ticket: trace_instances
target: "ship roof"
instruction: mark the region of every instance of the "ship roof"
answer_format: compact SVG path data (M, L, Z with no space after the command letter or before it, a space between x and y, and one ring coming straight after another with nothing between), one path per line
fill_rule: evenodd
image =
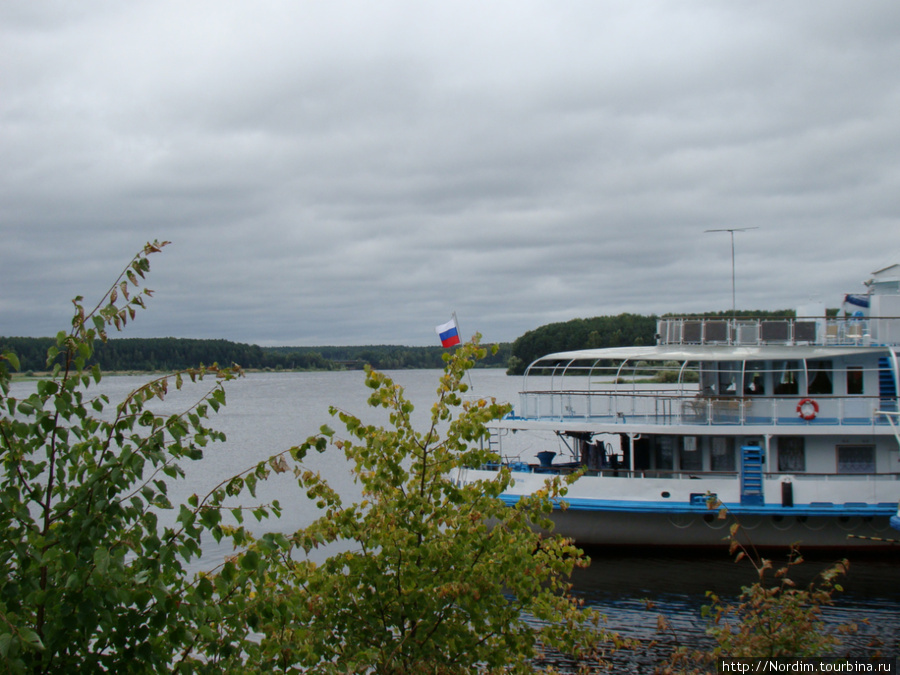
M576 361L625 360L714 362L719 361L790 360L828 359L867 354L882 354L891 349L886 346L816 346L756 345L752 346L712 345L660 345L656 346L637 346L565 351L548 354L536 360L532 365L547 361L566 362Z

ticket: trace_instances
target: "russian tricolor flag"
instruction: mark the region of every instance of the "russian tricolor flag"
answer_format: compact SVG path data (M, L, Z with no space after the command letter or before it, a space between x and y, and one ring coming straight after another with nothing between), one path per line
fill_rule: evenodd
M442 344L442 347L447 348L461 343L458 328L455 317L447 323L437 326L435 330L439 336Z

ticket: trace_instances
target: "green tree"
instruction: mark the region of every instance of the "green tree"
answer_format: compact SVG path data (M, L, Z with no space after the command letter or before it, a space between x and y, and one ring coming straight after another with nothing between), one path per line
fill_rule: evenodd
M168 483L185 475L178 462L202 458L204 446L223 437L205 424L208 414L225 403L223 383L237 373L216 366L186 370L148 382L113 407L105 394L91 395L91 388L102 380L99 366L89 366L96 340L105 341L109 327L120 329L133 319L153 291L139 287L149 268L148 257L166 244L154 241L132 260L96 307L86 310L81 297L76 298L71 332L60 332L46 356L52 376L38 381L34 393L19 399L10 396L10 372L19 368L18 358L9 350L0 356L0 660L5 673L121 672L218 671L216 664L242 650L247 631L242 615L242 585L248 573L230 560L213 575L190 576L184 566L199 556L202 533L231 537L240 545L244 530L222 526L221 503L230 494L238 494L268 470L263 466L179 507L172 526L162 527L157 514L173 507L167 496ZM213 376L215 383L181 414L157 415L146 404L189 381L198 381ZM268 511L262 506L255 511L262 518Z
M265 536L256 544L258 552L272 556L273 562L259 579L253 621L264 637L254 657L262 669L282 672L298 667L306 672L343 673L349 672L410 673L533 672L533 662L549 649L586 656L605 635L598 628L599 616L570 595L569 574L589 561L568 539L538 533L552 528L547 516L573 477L549 479L545 489L509 508L498 497L512 482L506 469L492 481L465 482L465 469L498 459L480 444L487 434L485 425L509 410L495 401L465 399L464 374L485 352L474 339L446 359L427 429L418 432L410 422L413 409L402 388L383 374L367 368L366 385L373 390L368 405L388 410L389 426L368 425L352 414L332 409L347 431L341 438L327 427L292 452L300 460L312 449L335 448L344 454L364 492L361 503L347 505L318 475L301 471L299 483L324 512L312 525L293 534L286 549ZM305 551L342 541L344 549L319 565L297 558L295 547Z
M527 366L536 359L550 353L580 349L613 347L648 344L655 344L656 317L623 313L617 316L603 316L586 319L578 319L545 325L527 332L515 340L510 349L511 356L508 360L508 374L522 374Z
M366 425L351 414L335 410L348 435L339 439L330 429L223 482L205 495L174 506L167 497L171 483L185 476L179 462L200 459L209 444L224 437L207 425L208 416L225 404L224 383L241 373L213 366L185 370L151 380L115 405L95 389L103 375L93 362L95 343L131 322L153 292L141 286L150 258L167 243L153 242L136 255L93 310L76 297L71 331L59 334L46 353L51 377L37 381L33 395L11 396L11 375L20 362L10 350L0 356L0 664L10 673L125 672L369 672L392 673L531 672L533 660L551 649L586 656L599 644L598 615L571 596L568 575L588 559L567 539L539 534L550 527L548 515L574 477L550 479L544 490L508 509L498 497L512 482L505 469L492 481L466 483L465 469L498 459L482 447L487 424L509 409L493 400L465 400L464 374L484 352L475 340L447 355L429 427L421 434L410 424L411 405L390 378L369 369L370 404L389 411L389 427ZM291 455L299 484L323 511L316 523L289 536L274 530L255 539L242 527L246 510L259 519L280 514L279 504L245 506L259 480L288 469ZM364 501L351 505L301 463L309 450L342 450L363 487ZM149 403L206 377L216 380L179 414L159 414ZM238 553L210 571L189 574L207 539L229 540ZM317 565L302 554L323 545L350 542L351 548ZM171 525L159 522L163 511L172 511Z

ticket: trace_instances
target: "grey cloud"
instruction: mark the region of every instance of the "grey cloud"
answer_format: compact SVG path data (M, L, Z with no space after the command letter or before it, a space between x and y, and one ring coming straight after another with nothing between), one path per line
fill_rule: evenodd
M880 266L900 261L896 232L899 199L896 61L900 12L892 2L807 4L690 2L512 3L428 5L399 1L383 3L105 3L5 6L0 11L3 98L0 102L0 234L0 334L48 334L65 325L71 295L100 293L142 242L158 237L176 242L153 261L154 303L129 334L219 337L265 344L434 343L433 328L456 309L464 331L481 330L487 339L508 340L544 322L605 313L693 311L730 308L730 243L725 235L704 234L711 227L759 227L737 236L737 303L762 308L789 307L815 293L830 303Z

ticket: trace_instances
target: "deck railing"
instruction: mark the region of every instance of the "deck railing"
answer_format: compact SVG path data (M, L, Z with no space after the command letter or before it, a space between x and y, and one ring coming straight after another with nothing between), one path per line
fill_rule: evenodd
M685 395L668 391L645 391L635 393L580 391L529 391L520 394L520 404L511 416L517 419L591 421L619 424L672 425L739 425L743 426L766 425L802 426L809 425L891 425L886 415L879 411L896 409L896 402L868 396L826 397L753 397ZM800 403L808 400L814 401L814 406L805 405L803 411L810 420L800 416Z
M585 469L584 476L613 477L629 479L664 479L681 480L714 479L739 481L740 471L678 470L650 469L604 468L604 469ZM763 472L763 477L766 482L781 481L787 476L798 485L805 483L820 481L833 482L872 483L895 482L900 481L900 472L876 473L856 473L852 474L801 472ZM527 464L528 469L535 473L542 473L566 475L582 469L575 462L559 465L543 466L539 464ZM516 462L508 461L503 464L512 464L518 462L518 466L527 466L516 460ZM497 464L490 467L495 469Z
M765 319L737 318L728 319L672 318L659 319L657 323L657 343L663 345L731 345L752 346L769 344L784 345L853 346L892 343L896 341L900 319L892 317L876 318L800 318Z

